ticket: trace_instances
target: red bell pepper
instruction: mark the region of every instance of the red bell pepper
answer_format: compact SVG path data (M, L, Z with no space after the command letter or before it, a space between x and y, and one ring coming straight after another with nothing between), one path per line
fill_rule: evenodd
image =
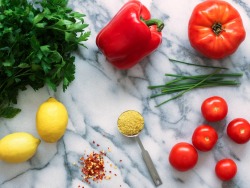
M164 26L163 22L157 19L150 19L151 16L149 10L139 1L135 0L131 0L126 3L118 12L108 24L101 30L97 36L96 41L97 46L106 57L107 60L118 69L128 69L141 61L144 57L148 55L152 52L161 44L162 40L162 35L161 31Z

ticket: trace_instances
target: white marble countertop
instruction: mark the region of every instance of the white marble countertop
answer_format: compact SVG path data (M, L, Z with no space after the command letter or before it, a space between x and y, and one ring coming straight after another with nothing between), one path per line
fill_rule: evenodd
M151 12L152 16L162 19L165 25L162 44L156 51L130 70L124 71L117 70L108 63L103 55L96 46L95 39L97 34L115 14L127 0L82 0L70 0L69 5L75 10L86 14L86 20L92 33L90 38L85 44L89 49L80 47L76 54L76 70L75 79L65 93L60 89L55 93L45 87L37 91L30 89L20 92L17 106L23 110L19 115L12 119L0 119L0 138L12 132L25 131L38 137L35 125L35 114L39 105L51 96L56 98L66 105L69 113L69 122L65 135L59 142L52 144L46 143L42 141L35 156L29 161L19 164L8 164L0 161L0 188L14 188L18 187L29 188L76 188L80 187L89 188L148 188L155 187L153 183L141 156L140 149L135 140L122 136L117 129L117 118L125 110L132 109L141 112L145 119L145 128L140 136L145 148L149 151L163 183L160 188L250 188L249 160L250 154L250 143L238 145L229 140L225 133L226 124L235 117L242 117L250 120L250 84L249 80L250 72L250 38L250 0L228 0L241 14L247 34L244 41L233 55L222 60L217 61L208 59L199 54L190 46L187 33L188 20L194 7L202 1L198 0L169 1L159 0L140 0ZM171 63L167 58L172 58L189 62L197 62L204 64L221 65L227 67L234 72L240 72L244 73L239 87L225 87L194 90L175 100L156 109L155 105L169 96L154 99L149 99L151 92L147 87L156 84L163 83L165 73L197 73L204 69ZM181 141L191 142L191 136L195 127L204 122L200 110L200 106L203 100L214 95L219 95L228 101L229 111L225 120L218 125L219 139L217 144L213 150L205 153L199 152L199 160L194 169L186 172L178 172L171 167L168 161L169 153L173 145ZM89 184L83 182L79 159L85 153L103 151L107 152L105 159L107 171L111 170L111 179ZM238 172L234 179L227 182L223 182L217 178L214 172L215 162L224 157L234 158L238 166Z

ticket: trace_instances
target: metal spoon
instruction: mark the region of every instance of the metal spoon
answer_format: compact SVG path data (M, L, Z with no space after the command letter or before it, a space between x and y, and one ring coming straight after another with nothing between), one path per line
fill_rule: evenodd
M141 149L141 154L147 167L150 174L152 178L155 185L158 186L162 184L161 178L160 177L158 173L150 156L148 152L144 147L139 137L139 134L141 131L137 134L135 135L127 135L123 133L119 130L119 129L118 127L119 132L125 136L128 137L134 137L137 142L139 145Z

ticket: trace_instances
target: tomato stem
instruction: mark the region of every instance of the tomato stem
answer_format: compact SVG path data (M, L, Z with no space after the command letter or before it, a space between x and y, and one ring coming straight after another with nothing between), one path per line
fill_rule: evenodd
M220 35L221 32L224 31L224 30L221 23L217 22L212 25L212 29L216 36Z

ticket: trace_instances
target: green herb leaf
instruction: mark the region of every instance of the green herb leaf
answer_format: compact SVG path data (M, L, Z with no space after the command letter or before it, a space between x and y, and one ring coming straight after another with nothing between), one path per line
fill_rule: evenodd
M56 91L58 86L62 83L62 88L64 92L69 85L74 80L75 68L74 62L75 58L72 54L80 45L85 47L83 42L88 40L91 31L85 31L89 24L84 23L85 15L74 11L67 7L67 0L43 0L34 2L27 0L0 0L0 8L1 12L0 19L0 106L1 117L11 117L20 111L10 105L17 103L17 97L20 90L25 90L28 85L37 90L47 84L52 90Z
M0 117L5 118L12 118L16 116L16 115L22 110L17 108L11 107L6 107L2 109L1 109L0 113Z

